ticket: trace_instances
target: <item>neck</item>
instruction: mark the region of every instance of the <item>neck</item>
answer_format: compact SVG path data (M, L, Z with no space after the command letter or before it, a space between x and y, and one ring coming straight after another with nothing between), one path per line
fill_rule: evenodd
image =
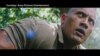
M63 45L64 50L65 49L74 49L78 48L78 44L74 42L70 39L68 38L71 38L67 35L68 36L64 35L63 30L62 31L64 44Z
M64 44L63 47L65 49L74 49L78 48L78 45L74 42L72 40L68 39L68 37L63 35Z
M63 48L66 49L77 49L78 47L78 46L71 43L67 41L68 42L64 42Z

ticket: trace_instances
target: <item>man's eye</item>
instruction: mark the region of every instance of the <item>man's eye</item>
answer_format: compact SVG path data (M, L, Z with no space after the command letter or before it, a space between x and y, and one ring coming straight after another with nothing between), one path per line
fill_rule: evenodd
M89 20L89 24L94 25L94 21L90 19Z
M87 16L82 12L79 12L77 13L78 17L82 18Z

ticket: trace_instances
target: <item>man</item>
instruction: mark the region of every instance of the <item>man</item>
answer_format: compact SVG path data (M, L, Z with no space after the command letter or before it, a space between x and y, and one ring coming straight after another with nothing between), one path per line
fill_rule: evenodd
M86 40L92 31L95 21L96 17L96 8L68 8L70 9L62 10L61 8L61 25L53 25L48 23L43 20L38 19L34 18L35 19L29 18L25 18L27 19L21 20L19 21L14 24L10 25L4 29L1 29L0 34L0 49L84 49L84 48L81 44Z

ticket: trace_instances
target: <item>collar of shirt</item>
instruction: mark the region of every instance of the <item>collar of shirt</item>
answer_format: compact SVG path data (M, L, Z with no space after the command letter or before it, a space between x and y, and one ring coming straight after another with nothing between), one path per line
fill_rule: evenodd
M58 41L63 44L64 43L63 38L61 27L62 26L58 25Z

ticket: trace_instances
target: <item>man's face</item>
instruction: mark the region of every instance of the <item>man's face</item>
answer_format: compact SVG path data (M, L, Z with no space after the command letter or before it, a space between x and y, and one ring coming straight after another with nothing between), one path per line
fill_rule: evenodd
M71 8L67 14L65 13L66 14L62 14L61 21L62 25L62 29L64 37L65 42L66 40L66 38L70 41L76 44L80 44L84 42L90 34L91 33L94 26L95 21L96 17L96 9L94 8Z

